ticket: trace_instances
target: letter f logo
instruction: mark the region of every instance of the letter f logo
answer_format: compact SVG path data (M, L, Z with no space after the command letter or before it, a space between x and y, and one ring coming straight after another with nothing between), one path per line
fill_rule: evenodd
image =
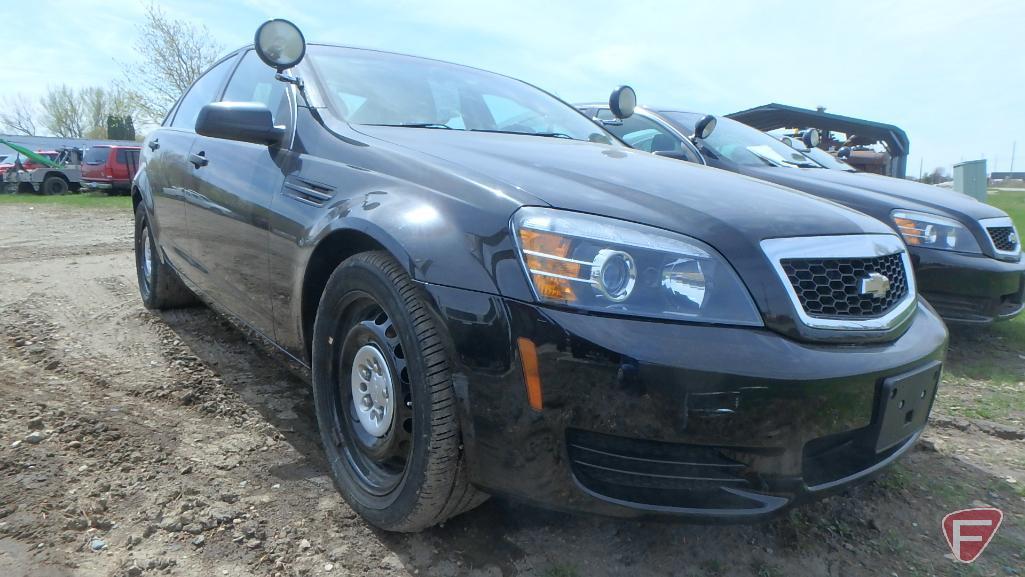
M999 527L1003 516L1002 512L995 508L973 508L950 513L944 517L942 523L943 532L954 556L959 562L970 563L976 560L989 543Z

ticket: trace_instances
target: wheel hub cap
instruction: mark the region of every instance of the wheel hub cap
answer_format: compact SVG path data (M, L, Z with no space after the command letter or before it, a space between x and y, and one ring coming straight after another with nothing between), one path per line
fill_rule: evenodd
M395 393L392 375L381 351L375 345L367 344L360 348L354 357L351 375L352 400L360 423L367 433L376 437L383 437L391 427L394 416Z
M148 229L144 229L143 234L143 261L142 266L145 279L149 283L152 276L152 252L149 233Z

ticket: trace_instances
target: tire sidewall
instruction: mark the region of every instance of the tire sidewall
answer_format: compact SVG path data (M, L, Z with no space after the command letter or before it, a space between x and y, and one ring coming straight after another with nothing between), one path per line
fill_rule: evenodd
M58 195L66 193L69 189L67 182L61 178L52 176L45 179L42 185L44 195ZM56 190L50 190L56 182Z
M155 292L159 271L156 261L156 248L152 231L148 225L148 220L144 206L140 203L135 212L135 258L138 283L141 297L145 306L152 309L156 306L155 299ZM150 268L153 272L153 277L146 282L143 261L145 257L143 246L144 235L148 235L151 249L150 254L151 259Z
M381 527L400 526L409 513L415 510L426 479L429 451L433 444L431 422L431 396L426 384L426 369L419 344L412 330L412 320L393 283L381 270L363 261L344 262L329 281L319 307L315 324L312 351L312 371L315 407L327 459L337 488L356 511ZM351 291L362 291L372 296L395 324L405 355L413 405L412 447L403 478L395 489L383 496L375 496L364 490L355 479L341 448L334 445L330 430L334 408L330 389L339 387L335 379L341 376L347 383L348 375L338 375L342 341L349 327L338 327L346 312L343 308L344 296ZM334 343L329 345L328 338L333 337Z

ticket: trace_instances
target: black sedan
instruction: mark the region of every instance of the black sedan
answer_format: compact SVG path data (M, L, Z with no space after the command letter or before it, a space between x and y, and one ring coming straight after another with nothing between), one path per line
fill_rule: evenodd
M471 508L493 493L557 508L627 516L658 513L704 518L755 519L871 476L909 450L926 424L948 336L938 315L918 298L908 253L898 235L876 220L846 208L761 182L631 150L569 105L542 91L508 77L443 62L370 50L306 43L286 21L270 21L258 31L256 46L233 51L201 76L146 141L135 186L137 275L144 304L158 310L201 300L232 316L309 370L323 445L335 484L354 509L376 526L395 531L417 531ZM629 92L621 91L616 105L629 115Z
M1016 317L1025 307L1025 264L1021 257L1021 241L1012 221L1005 212L960 193L905 180L858 172L835 160L814 160L765 133L725 117L709 117L702 125L706 137L694 137L695 128L707 115L662 108L637 107L635 115L626 120L616 119L606 104L580 105L582 110L633 147L657 154L707 165L772 182L838 202L880 219L901 234L909 247L921 293L947 322L984 324Z

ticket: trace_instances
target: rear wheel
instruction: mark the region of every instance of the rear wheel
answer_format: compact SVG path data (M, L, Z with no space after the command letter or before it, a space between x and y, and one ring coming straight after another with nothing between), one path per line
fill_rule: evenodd
M160 259L144 206L140 202L135 213L135 255L138 283L143 302L146 308L160 310L189 306L198 303L196 296L179 278L175 270Z
M387 253L371 252L357 255L343 262L330 277L316 315L313 342L313 378L316 414L335 485L353 508L372 524L385 530L409 532L422 530L478 505L487 498L468 483L446 346L433 318L429 315L419 289Z
M69 189L69 184L67 180L59 176L54 175L48 176L43 180L40 190L44 195L59 195L66 194Z

